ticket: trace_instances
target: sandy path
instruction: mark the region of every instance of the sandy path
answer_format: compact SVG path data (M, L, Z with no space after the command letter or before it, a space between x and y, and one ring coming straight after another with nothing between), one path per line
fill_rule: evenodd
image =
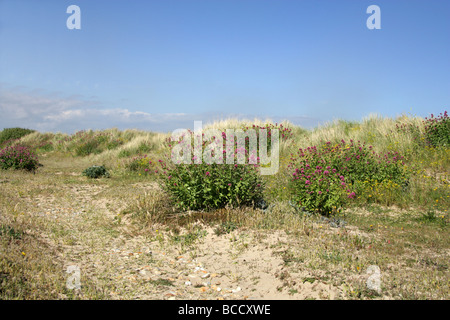
M66 271L69 266L76 266L80 271L81 289L76 292L83 298L85 287L93 286L110 299L311 299L336 299L341 295L342 289L318 281L305 281L309 273L297 264L287 266L280 253L286 251L294 239L290 239L284 232L264 233L252 230L235 230L228 234L216 235L212 226L199 225L195 227L199 238L187 244L177 240L170 232L153 228L153 232L143 233L135 233L131 224L126 221L117 222L117 215L123 206L123 202L102 196L102 191L114 192L110 186L84 184L86 185L64 186L71 197L64 199L53 197L37 197L30 200L36 209L36 216L54 225L54 235L45 235L53 244L59 247L60 257Z

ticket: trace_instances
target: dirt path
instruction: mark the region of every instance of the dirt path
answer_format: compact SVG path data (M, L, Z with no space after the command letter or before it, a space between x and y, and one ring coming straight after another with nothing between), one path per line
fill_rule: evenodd
M229 233L217 235L213 227L204 225L193 225L189 231L183 230L177 235L170 231L155 227L147 233L133 231L133 224L125 219L119 222L117 218L124 203L124 199L120 199L120 191L109 185L94 185L87 183L74 185L64 185L58 193L70 195L65 198L55 196L37 197L30 198L31 205L36 209L34 215L52 226L50 234L44 235L53 245L59 247L60 257L65 271L72 265L80 270L81 290L74 289L81 298L86 296L84 283L101 290L108 299L308 299L337 299L341 294L343 289L318 281L307 281L309 274L297 266L287 266L282 254L289 249L292 240L283 232L262 233L254 230L235 230ZM110 196L117 193L117 197Z

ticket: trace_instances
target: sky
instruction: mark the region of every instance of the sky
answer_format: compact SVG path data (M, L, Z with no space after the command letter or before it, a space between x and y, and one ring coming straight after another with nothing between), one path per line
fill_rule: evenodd
M424 117L449 110L450 94L450 1L440 0L213 0L0 0L0 128L23 127L41 131L72 133L83 129L130 128L167 132L180 128L192 128L194 121L208 122L227 118L287 120L308 129L335 119L359 121L373 113L392 118L404 114ZM80 29L69 29L66 22L74 17L66 10L71 4L80 7ZM374 17L367 9L371 5L379 6L379 29L369 29L366 22Z

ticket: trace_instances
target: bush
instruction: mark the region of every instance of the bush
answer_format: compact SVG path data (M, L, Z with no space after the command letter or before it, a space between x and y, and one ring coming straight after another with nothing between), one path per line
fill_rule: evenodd
M82 175L87 177L96 179L102 177L110 178L110 175L104 166L91 166L83 171Z
M162 176L162 186L168 193L177 206L185 210L189 210L223 208L227 206L236 206L253 205L259 202L263 197L263 183L258 171L254 165L241 164L243 165L213 164L209 165L205 164L180 164L171 169L165 170Z
M250 205L259 206L263 201L263 182L259 172L259 164L247 164L250 158L257 159L256 154L251 154L245 149L243 153L246 162L239 164L225 164L227 156L227 138L225 132L220 132L223 142L222 149L219 153L215 155L216 149L209 149L212 157L222 162L209 164L203 163L195 163L197 159L195 153L191 159L194 162L190 164L180 163L174 165L168 166L161 160L159 160L162 167L161 183L164 190L168 192L175 205L184 210L193 210L223 208L227 206L246 206ZM208 145L211 141L204 141L208 139L203 139L202 152L214 144ZM234 148L233 155L237 154L237 138L233 142ZM175 141L169 141L169 146L178 143ZM211 140L216 141L215 136Z
M38 158L28 147L19 145L13 146L8 146L0 151L0 168L5 169L13 168L14 169L21 169L29 171L33 171L37 169L39 165Z
M290 167L295 170L292 174L292 189L294 193L294 200L305 210L328 215L340 212L345 202L345 193L347 192L349 196L353 196L348 187L344 176L337 169L330 166L332 164L327 153L319 153L316 147L309 147L305 150L299 148L298 158L293 157Z
M446 110L443 115L442 113L436 118L432 113L430 118L425 118L425 138L427 142L430 146L436 147L440 146L449 147L450 145L450 119Z
M396 152L389 152L383 155L379 155L372 150L372 146L367 147L359 142L355 144L351 139L349 145L342 139L341 142L333 146L328 142L319 149L315 146L304 150L300 148L297 155L292 157L290 167L292 171L292 180L295 200L308 211L316 212L327 215L337 213L343 208L348 198L352 199L364 193L367 187L371 188L381 183L385 185L404 185L407 181L407 176L403 168L403 157Z
M0 132L0 146L8 141L20 139L20 138L33 132L34 132L34 130L21 128L6 128Z
M417 146L422 147L426 146L433 147L440 147L438 146L449 147L450 145L450 118L446 110L442 115L442 113L436 118L432 113L430 118L426 118L422 121L423 127L423 130L421 130L422 126L418 126L417 124L408 123L410 124L403 123L396 125L396 131L411 135L412 139L417 143Z

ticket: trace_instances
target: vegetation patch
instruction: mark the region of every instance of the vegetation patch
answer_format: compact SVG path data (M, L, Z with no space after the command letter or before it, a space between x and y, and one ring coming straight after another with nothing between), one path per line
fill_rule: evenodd
M110 175L106 168L103 166L98 166L94 165L84 170L82 173L83 176L87 176L88 178L95 179L103 177L108 178L110 177Z
M0 151L0 168L5 170L10 168L18 170L19 169L29 171L34 171L39 167L39 162L36 154L31 151L28 147L19 145L15 145L13 146L8 146L1 150Z

